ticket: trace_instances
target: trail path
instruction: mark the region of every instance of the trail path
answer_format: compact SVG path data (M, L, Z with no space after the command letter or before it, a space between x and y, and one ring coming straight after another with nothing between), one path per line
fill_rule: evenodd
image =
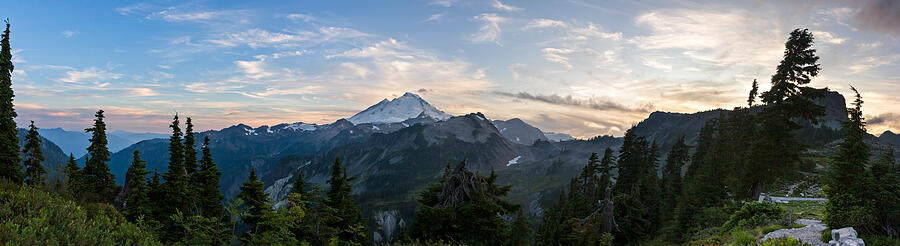
M771 238L778 238L787 236L801 240L814 246L820 246L829 245L820 240L822 231L828 228L819 220L799 219L794 222L804 225L806 227L798 228L776 230L765 235L761 240L764 241Z

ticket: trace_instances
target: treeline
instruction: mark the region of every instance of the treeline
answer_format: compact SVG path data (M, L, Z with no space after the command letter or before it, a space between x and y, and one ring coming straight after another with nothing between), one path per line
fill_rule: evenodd
M758 218L779 217L780 208L753 203L767 186L795 175L800 169L815 167L802 167L801 156L808 147L795 135L802 127L801 122L818 123L818 117L824 115L824 107L815 104L813 100L823 96L828 89L817 89L805 86L820 70L813 43L813 35L806 30L793 30L785 46L784 57L771 79L771 89L758 95L758 83L753 80L747 106L724 112L716 119L708 121L700 132L692 153L683 136L671 149L666 158L666 166L660 171L657 144L634 134L633 129L627 130L616 160L611 149L606 150L602 159L593 154L579 176L572 178L569 186L560 196L557 205L545 213L535 242L540 245L591 245L638 244L654 241L681 243L702 239L743 227L761 226L773 222ZM869 164L869 149L863 139L866 135L861 110L862 100L857 91L854 107L848 109L850 121L843 124L843 141L827 172L825 192L829 200L825 207L825 222L831 229L852 226L870 234L896 237L900 224L900 169L893 162L893 152L889 152L879 161ZM619 172L614 182L609 172L613 169ZM762 104L756 105L756 99L761 99Z

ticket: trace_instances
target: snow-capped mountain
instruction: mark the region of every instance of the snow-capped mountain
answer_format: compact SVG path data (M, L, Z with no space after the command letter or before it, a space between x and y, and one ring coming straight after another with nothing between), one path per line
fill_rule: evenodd
M351 122L355 124L372 123L395 123L402 122L408 119L415 118L419 118L426 116L438 120L446 120L452 116L434 107L417 95L412 93L407 92L402 96L389 101L385 99L378 103L360 112L348 119Z

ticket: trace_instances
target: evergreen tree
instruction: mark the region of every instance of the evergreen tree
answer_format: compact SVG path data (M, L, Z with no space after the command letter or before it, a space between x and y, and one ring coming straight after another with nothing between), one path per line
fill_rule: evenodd
M263 233L269 229L262 226L266 223L265 219L269 217L272 212L271 201L263 191L263 182L259 181L254 167L252 168L248 179L240 188L240 193L236 196L246 202L249 212L242 220L250 229L249 233L259 234Z
M664 191L663 196L663 203L661 207L664 209L661 213L663 222L664 221L668 220L674 212L675 207L677 206L677 200L681 193L682 181L682 170L689 160L688 151L689 151L688 147L685 143L685 138L683 135L672 147L666 159L666 166L663 173L663 187Z
M11 74L14 70L9 39L10 37L10 25L7 19L5 30L0 38L0 178L7 179L16 183L22 182L24 175L20 164L21 158L19 154L20 149L17 128L14 119L17 115L14 109L13 101L14 93L11 87L12 85Z
M748 108L752 108L754 102L757 96L758 92L758 84L756 79L754 79L752 85L751 90L749 93L748 104Z
M189 188L189 180L184 165L184 149L182 141L182 133L179 124L179 120L176 114L170 127L173 133L171 137L168 149L170 154L168 168L167 172L162 175L165 180L163 184L164 190L164 197L163 202L160 206L165 216L170 216L178 213L187 214L192 214L190 203L188 197L190 195ZM169 218L165 217L162 220L166 226L164 229L166 233L166 238L175 241L179 241L183 236L183 230Z
M636 135L633 128L627 130L619 154L618 165L619 175L614 190L616 194L614 199L615 209L615 217L621 231L616 235L616 239L630 243L634 243L644 239L655 231L658 224L659 198L659 187L656 163L657 159L656 144L651 144L645 139Z
M326 181L330 188L327 193L327 200L326 205L335 210L334 219L330 226L338 230L338 240L353 244L360 244L366 242L366 231L361 212L356 205L352 195L352 187L351 183L356 177L349 177L345 167L342 166L339 158L336 158L332 167L332 171L330 179Z
M844 141L839 144L839 151L834 158L826 175L826 185L823 190L828 199L825 205L825 215L824 222L831 228L841 228L851 226L859 229L867 226L874 220L872 212L867 207L866 201L870 199L871 186L869 177L866 168L870 154L869 146L863 141L866 134L865 127L866 123L862 115L861 107L863 103L862 98L855 88L850 87L856 94L856 100L852 103L855 107L846 109L849 115L849 121L843 122Z
M65 167L65 172L66 180L65 182L66 190L70 197L74 198L78 198L83 187L83 181L81 168L77 164L74 156L70 153L69 159Z
M149 199L153 205L150 210L154 223L162 223L168 220L170 214L167 214L165 208L165 187L161 180L161 176L158 172L158 170L154 170L153 174L147 182L148 194Z
M221 202L224 198L219 189L219 185L221 174L213 160L212 157L209 146L209 137L204 135L204 141L202 147L201 146L202 156L198 172L199 192L200 199L199 206L203 216L210 218L221 218L224 213L224 209Z
M195 135L193 131L193 126L191 118L187 116L186 121L186 126L184 136L184 167L186 171L187 175L192 176L192 183L196 183L196 177L195 173L198 171L197 158L197 152L195 148L196 144Z
M411 235L415 238L422 240L440 240L469 245L498 245L509 242L510 237L519 236L502 217L504 215L511 216L519 210L520 206L509 202L503 199L509 192L511 186L500 186L496 184L497 175L493 172L487 177L470 172L464 161L451 172L445 175L441 182L432 184L421 193L419 199L420 209L414 213L417 220L412 227Z
M41 140L37 130L38 129L32 120L26 135L26 142L23 152L25 156L24 162L25 170L25 183L31 186L36 186L40 185L44 182L46 171L43 166L42 163L45 159L40 149Z
M894 148L889 148L880 159L872 164L869 174L872 178L872 186L870 189L873 198L868 206L873 213L876 222L871 224L866 228L871 233L887 235L893 237L897 237L900 232L900 170L896 169L896 164L894 160Z
M824 115L824 107L816 105L811 99L823 96L826 90L817 89L801 86L809 83L820 71L818 62L819 57L814 54L816 50L811 48L813 44L813 35L807 30L795 29L785 45L784 57L771 79L772 86L769 91L762 93L762 101L768 105L757 116L759 123L756 139L750 143L751 151L749 170L743 173L749 175L743 179L750 183L750 198L755 199L762 192L763 186L783 177L793 169L800 161L800 153L807 148L795 138L792 131L801 128L793 119L800 118L817 123L817 117Z
M85 129L85 132L91 133L90 145L87 149L86 165L83 170L83 176L86 186L86 190L92 193L96 201L103 202L111 201L115 190L115 182L114 175L110 173L110 169L106 162L110 161L110 153L107 146L106 125L103 119L105 118L103 110L98 110L94 117L96 117L92 128Z
M151 203L147 177L149 173L146 169L146 162L140 158L140 152L136 150L133 153L133 159L131 164L127 171L126 176L125 193L127 196L125 199L125 205L122 212L129 220L135 221L142 216L151 216Z

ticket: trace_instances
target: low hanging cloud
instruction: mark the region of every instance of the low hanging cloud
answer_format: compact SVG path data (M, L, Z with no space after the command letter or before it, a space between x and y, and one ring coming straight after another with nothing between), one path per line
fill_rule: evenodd
M867 123L871 126L881 127L885 127L893 129L897 129L900 125L900 114L890 113L885 113L874 116L869 115Z
M859 27L863 29L879 32L887 32L896 35L900 35L900 1L892 0L870 0L865 3L856 14L854 18L857 22Z
M503 92L494 92L494 94L517 99L534 101L557 105L582 107L597 110L605 110L635 113L648 113L653 110L653 106L648 104L646 105L631 107L611 101L607 99L597 98L588 98L584 99L576 98L570 95L562 96L555 94L545 95L537 94L533 94L526 92L513 93Z

